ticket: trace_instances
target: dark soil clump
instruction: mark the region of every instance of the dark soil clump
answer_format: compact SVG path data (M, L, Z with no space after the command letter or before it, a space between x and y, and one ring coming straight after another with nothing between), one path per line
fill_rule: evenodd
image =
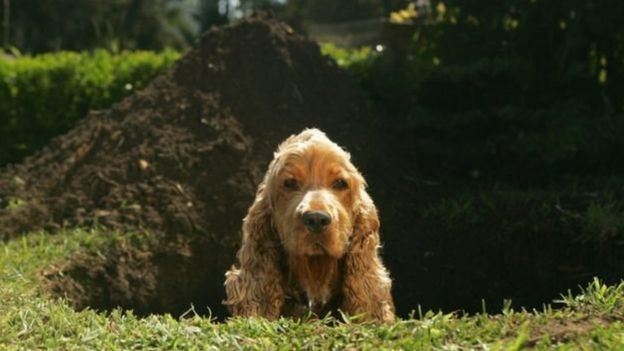
M104 250L105 255L96 255L87 252L75 255L70 261L59 263L43 272L46 279L46 289L58 296L66 297L76 309L81 310L88 307L96 309L109 311L115 308L131 309L135 315L143 316L156 313L169 313L177 317L193 307L196 314L223 318L227 313L223 305L219 303L223 298L222 283L219 279L232 259L230 250L215 250L215 243L207 237L179 235L165 239L127 240L116 242Z

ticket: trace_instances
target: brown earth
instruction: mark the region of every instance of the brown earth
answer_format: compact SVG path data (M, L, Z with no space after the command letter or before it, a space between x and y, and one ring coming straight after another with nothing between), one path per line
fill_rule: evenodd
M360 121L371 121L367 100L347 77L327 58L320 55L317 45L293 33L289 27L272 20L266 21L252 18L234 26L212 31L202 38L195 49L186 54L170 73L157 79L145 89L108 110L92 112L72 131L56 139L44 150L20 164L3 171L0 180L0 196L6 205L13 197L25 202L20 208L4 208L0 214L0 234L5 238L39 228L55 230L63 226L103 225L112 228L143 228L171 233L208 232L228 233L237 231L242 213L248 206L271 152L279 141L305 127L320 127L335 139L357 152L370 137L357 132Z
M419 212L424 205L473 185L427 181L437 178L430 173L451 166L435 154L448 149L451 141L409 127L396 118L383 117L371 111L367 98L343 71L319 52L318 45L292 32L291 28L270 18L254 16L236 24L211 30L171 70L141 91L105 111L92 111L79 125L24 162L0 171L0 236L5 240L40 228L53 232L63 227L102 226L105 230L148 231L149 235L130 236L101 250L102 254L84 253L44 270L50 291L69 298L77 308L130 308L140 315L168 312L178 316L193 304L197 313L223 317L223 273L232 264L239 241L241 222L277 143L306 127L320 127L333 139L351 151L355 162L364 172L381 215L385 259L395 280L393 292L399 314L405 316L420 303L424 309L480 311L482 297L496 310L506 297L524 306L539 307L567 289L583 284L596 274L614 279L621 273L621 247L599 248L570 241L558 220L524 224L532 205L507 211L480 224L452 225L443 220L424 218ZM523 226L540 229L523 232Z

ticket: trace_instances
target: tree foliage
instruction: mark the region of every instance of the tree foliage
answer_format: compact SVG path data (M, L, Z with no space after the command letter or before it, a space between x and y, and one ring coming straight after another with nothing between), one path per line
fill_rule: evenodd
M3 34L8 40L8 44L17 48L22 52L35 53L63 50L81 50L97 48L122 49L162 49L166 47L181 47L194 35L188 23L182 15L180 7L176 6L181 0L110 0L106 1L74 0L5 0L1 10L6 21L7 6L10 12L8 17L9 23L4 25Z
M534 106L544 106L563 99L581 99L600 111L607 113L624 110L624 28L617 14L624 13L624 2L612 0L598 1L564 0L450 0L446 1L432 1L430 13L421 12L411 25L403 23L394 25L396 31L386 36L391 48L401 34L410 38L397 48L397 59L384 69L396 72L395 80L391 82L392 75L385 72L377 77L400 90L402 86L422 92L419 101L443 97L447 105L449 97L457 98L455 107L466 108L461 102L471 96L475 98L471 106L501 106L507 104ZM389 91L386 85L380 92ZM448 95L454 91L458 95Z
M384 16L386 8L383 0L347 0L343 1L325 0L289 0L286 4L286 9L287 17L292 20L303 20L315 22L334 22L372 18Z
M421 31L421 41L415 41L412 50L427 52L444 66L467 66L490 60L502 62L508 66L519 91L536 103L550 102L556 96L584 95L595 103L614 104L621 110L624 93L624 28L619 17L624 11L624 3L616 0L587 1L583 0L451 0L434 4L434 16L439 20Z

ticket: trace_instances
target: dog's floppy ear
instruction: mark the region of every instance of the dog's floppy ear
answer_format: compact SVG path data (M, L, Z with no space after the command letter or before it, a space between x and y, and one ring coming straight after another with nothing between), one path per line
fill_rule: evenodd
M375 206L363 185L359 191L359 201L356 205L353 234L351 238L350 251L357 251L366 250L368 251L375 250L379 244L379 231L380 223L376 206Z
M355 315L364 313L364 319L373 320L388 322L393 321L395 317L393 300L391 294L391 280L388 273L379 256L378 252L380 244L379 231L380 224L376 207L362 185L359 196L360 201L356 206L353 231L349 248L344 258L344 277L342 290L344 298L340 308L348 314Z
M271 223L271 211L267 195L267 191L264 181L258 189L255 201L250 208L243 224L243 236L242 245L237 256L241 268L232 267L226 274L225 286L227 295L227 300L223 302L228 306L233 316L259 316L273 319L278 318L285 298L284 289L284 280L279 267L280 257L280 243Z

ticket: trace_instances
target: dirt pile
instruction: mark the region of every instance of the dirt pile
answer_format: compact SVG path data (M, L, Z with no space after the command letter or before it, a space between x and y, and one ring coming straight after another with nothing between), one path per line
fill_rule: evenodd
M101 225L107 228L126 230L141 228L167 235L152 247L111 250L104 261L92 257L78 258L66 268L69 277L56 279L53 290L71 297L78 307L95 304L103 308L119 305L143 311L181 312L164 301L179 299L184 310L192 302L221 308L223 272L232 262L239 239L241 220L252 201L256 187L278 142L305 127L320 127L341 144L348 145L361 165L365 161L358 156L359 146L371 143L370 136L358 130L371 117L366 98L347 76L329 59L321 55L318 45L296 34L286 25L264 16L255 16L233 25L211 30L175 66L171 72L154 80L149 86L108 110L92 112L74 129L56 139L45 149L20 164L4 169L0 175L0 236L6 239L17 234L40 229L53 231L63 227ZM185 280L183 270L189 273Z
M320 127L340 142L352 146L362 145L362 138L353 130L360 120L370 120L366 100L348 78L328 59L320 55L317 45L293 33L290 28L276 21L251 18L238 24L209 32L200 41L195 49L186 54L169 74L157 79L145 89L106 111L93 112L73 130L57 139L46 149L20 164L3 171L0 177L0 235L5 237L40 228L52 230L62 226L104 225L113 228L143 228L171 233L206 232L224 234L238 231L242 214L246 210L272 151L280 140L308 126Z

